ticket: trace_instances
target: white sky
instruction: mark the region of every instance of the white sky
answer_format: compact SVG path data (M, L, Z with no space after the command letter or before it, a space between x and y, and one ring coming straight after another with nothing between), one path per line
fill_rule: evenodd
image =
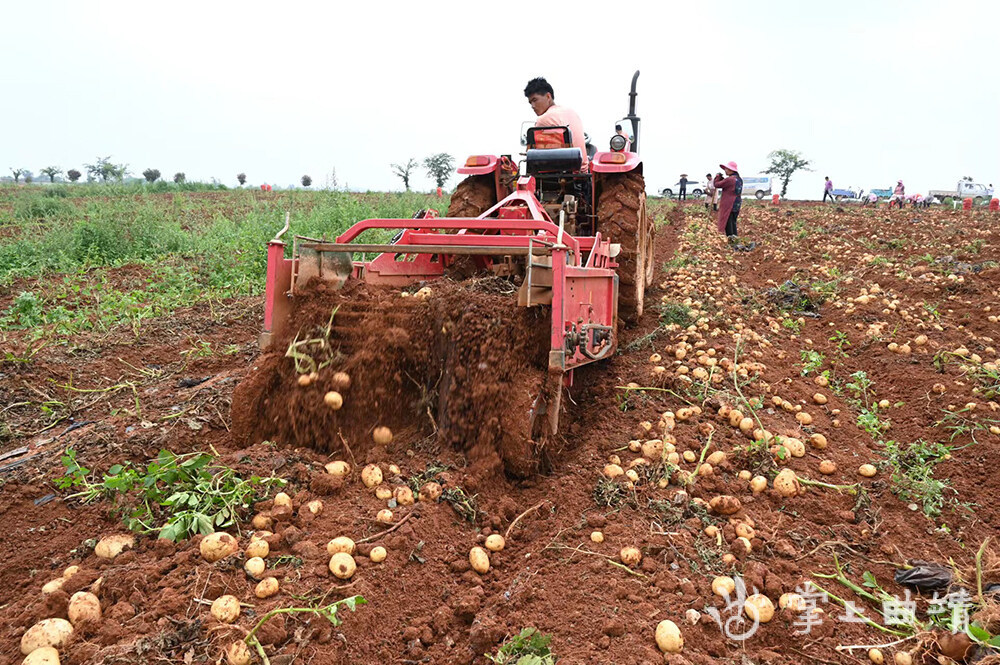
M0 0L0 42L6 57L0 69L0 170L60 165L64 170L109 154L137 174L147 167L233 185L238 172L245 171L251 184L291 185L307 172L320 187L334 166L340 183L355 189L401 189L388 164L444 151L463 161L468 154L516 152L520 122L534 117L521 92L528 79L542 74L554 85L557 101L577 110L595 143L603 149L617 119L626 113L631 72L640 69L637 112L644 119L640 139L649 191L672 185L682 171L696 178L733 158L746 176L766 167L766 154L774 148L797 149L813 162L816 171L795 176L788 195L795 198L819 197L825 174L838 186L889 187L901 177L911 191L952 187L961 175L1000 185L1000 4L995 0L933 1L621 2L227 2L208 0L105 2ZM433 186L421 169L415 188Z

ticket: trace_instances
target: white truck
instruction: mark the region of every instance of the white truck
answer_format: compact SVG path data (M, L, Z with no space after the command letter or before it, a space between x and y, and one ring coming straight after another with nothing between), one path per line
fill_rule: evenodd
M940 202L949 197L953 199L958 200L969 198L973 199L974 204L979 205L990 200L994 194L994 190L991 183L989 186L974 182L969 179L963 179L958 182L955 190L930 190L928 197L936 197Z

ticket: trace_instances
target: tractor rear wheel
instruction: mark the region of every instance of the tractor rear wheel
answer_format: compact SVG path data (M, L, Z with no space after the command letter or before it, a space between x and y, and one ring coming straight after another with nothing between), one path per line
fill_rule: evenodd
M645 287L653 278L647 272L647 262L651 261L652 243L652 228L646 212L646 199L644 179L640 172L602 175L596 213L598 231L613 242L620 244L621 250L617 258L619 282L619 316L627 323L635 323L641 316L643 311Z
M497 203L497 193L493 174L468 176L457 186L451 198L446 217L456 217L475 218Z

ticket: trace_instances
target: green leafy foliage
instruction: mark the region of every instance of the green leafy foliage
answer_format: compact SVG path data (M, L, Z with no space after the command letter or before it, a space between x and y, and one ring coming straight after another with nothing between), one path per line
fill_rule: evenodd
M214 464L214 456L200 452L178 455L163 449L143 470L128 463L112 465L97 484L87 480L88 470L80 467L76 460L75 450L68 449L62 460L67 473L55 481L60 489L81 488L74 496L86 502L102 499L110 499L122 514L129 529L143 533L157 532L159 537L178 542L197 533L207 534L231 526L257 501L265 497L271 488L283 486L285 481L275 477L262 478L254 475L248 479L239 478L231 468Z
M948 479L934 478L934 467L948 455L952 449L944 444L919 440L905 446L894 441L885 442L885 455L891 470L891 483L892 491L903 500L918 503L926 515L933 518L940 514L946 502L946 491L950 491Z
M489 661L498 665L554 665L556 658L549 648L551 637L543 634L533 627L523 628L520 633L504 642L495 655L484 654Z

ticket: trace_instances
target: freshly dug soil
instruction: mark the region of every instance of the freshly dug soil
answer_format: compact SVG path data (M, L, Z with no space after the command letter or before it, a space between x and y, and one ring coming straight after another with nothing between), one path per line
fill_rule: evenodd
M403 444L429 438L465 452L471 465L486 474L503 468L521 477L537 470L537 455L527 426L533 402L542 386L547 364L549 317L539 308L518 308L514 297L485 292L475 280L463 283L441 280L431 283L430 297L402 297L399 289L354 283L335 293L319 282L296 296L288 335L276 341L234 393L233 424L235 435L249 445L265 440L327 452L340 451L360 456L374 445L372 431L378 426L388 426ZM308 387L299 387L295 361L284 354L293 341L325 336L326 327L335 309L327 345L319 354L330 361ZM323 402L325 393L340 389L345 400L342 408L334 411ZM338 371L350 375L350 387L341 389L333 379ZM309 363L299 363L304 372Z

